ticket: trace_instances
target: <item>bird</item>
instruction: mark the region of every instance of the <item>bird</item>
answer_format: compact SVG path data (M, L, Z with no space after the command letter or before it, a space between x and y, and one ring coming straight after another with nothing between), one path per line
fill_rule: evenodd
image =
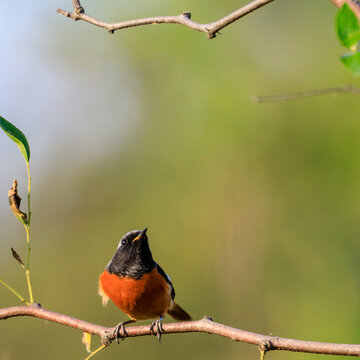
M147 234L147 227L142 230L134 230L127 233L121 238L115 253L113 257L99 277L98 292L102 299L102 303L105 307L109 299L123 312L130 318L130 320L122 322L115 326L110 332L102 336L102 343L108 346L114 337L118 343L119 337L123 340L126 335L125 324L133 323L137 321L151 319L157 319L151 325L150 329L154 334L154 326L156 326L158 339L161 343L162 325L162 321L167 313L176 320L181 321L188 321L192 320L191 316L179 305L174 301L175 295L175 291L170 278L159 265L154 261L149 245Z

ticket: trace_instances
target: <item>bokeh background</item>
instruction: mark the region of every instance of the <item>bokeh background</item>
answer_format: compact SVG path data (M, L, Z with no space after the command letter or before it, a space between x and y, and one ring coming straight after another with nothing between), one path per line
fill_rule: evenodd
M210 314L216 321L251 331L301 339L335 342L360 343L359 287L360 147L360 116L359 97L355 95L324 96L295 101L258 105L250 100L251 96L292 92L359 82L340 64L338 56L342 51L334 32L334 17L337 10L330 1L276 1L222 31L222 35L210 41L204 35L176 25L159 25L123 30L113 35L85 23L72 21L56 13L58 7L71 10L71 0L0 3L0 114L23 130L31 145L32 197L32 278L35 297L44 307L110 327L127 318L111 304L103 308L97 292L97 278L113 254L121 236L130 230L147 227L154 257L172 277L177 293L177 301L197 319ZM0 322L0 359L81 359L87 356L78 331L37 319L17 318ZM257 347L204 334L165 335L160 346L154 336L127 340L102 352L98 359L139 358L202 359L258 359ZM18 179L24 207L26 203L26 172L24 162L17 148L4 134L0 136L0 277L26 295L25 276L9 252L12 246L25 258L25 238L23 229L8 208L7 193L13 179ZM162 0L102 1L86 0L83 4L87 12L100 19L115 21L146 16L176 14L189 9L195 21L210 22L236 9L247 1L166 1ZM267 355L271 359L322 359L315 355L273 352ZM18 304L18 300L4 288L0 286L0 307Z

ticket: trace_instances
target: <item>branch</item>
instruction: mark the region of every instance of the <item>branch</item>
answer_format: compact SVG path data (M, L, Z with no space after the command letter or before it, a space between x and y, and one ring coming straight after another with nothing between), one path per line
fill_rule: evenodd
M321 354L336 355L360 356L360 345L345 344L327 343L297 340L264 335L254 333L230 327L213 321L209 317L204 317L203 319L195 321L168 323L163 324L163 328L164 332L169 334L174 333L198 332L219 335L233 340L256 345L263 351L277 350L281 350ZM32 305L30 306L17 306L0 309L0 320L4 320L12 317L21 316L30 316L39 318L74 328L92 334L101 336L107 331L111 331L112 329L84 321L65 315L47 310L38 305ZM154 335L148 325L126 327L126 333L121 335L130 337ZM156 328L154 330L156 335Z
M261 95L257 96L252 96L252 101L256 103L275 102L294 100L298 99L324 95L349 93L356 94L360 95L360 87L355 87L351 85L346 85L342 86L328 88L318 89L306 91L287 94L269 95L265 96Z
M255 0L230 14L214 22L203 24L191 20L191 12L184 12L176 16L163 16L144 18L125 21L114 23L108 23L94 18L86 14L84 9L80 3L80 0L72 0L74 11L73 13L57 8L57 12L76 21L78 20L82 20L91 24L105 29L112 34L117 30L144 25L163 24L175 24L182 25L196 31L203 32L206 34L209 39L215 38L217 33L222 29L250 13L275 0ZM360 0L330 0L339 8L345 3L347 3L360 20Z
M175 24L182 25L196 31L203 32L206 34L209 39L214 38L218 32L222 29L255 10L275 0L255 0L230 14L214 22L205 24L201 24L191 20L191 12L184 12L176 16L163 16L144 18L134 20L130 20L116 23L109 23L98 20L86 14L83 7L81 5L79 0L73 0L74 12L72 13L61 9L57 9L57 12L76 21L81 20L105 29L112 34L117 30L144 25L159 24Z
M72 0L73 4L74 12L69 12L61 9L57 9L57 12L76 21L78 20L82 20L91 24L105 29L112 34L117 30L144 25L163 24L175 24L182 25L196 31L203 32L206 34L209 39L214 38L219 31L229 25L257 9L275 0L255 0L230 14L214 22L203 24L191 20L191 12L184 12L176 16L163 16L144 18L125 21L114 23L108 23L94 18L86 14L84 9L80 3L80 0ZM341 7L345 3L347 3L360 20L360 0L331 0L337 7Z

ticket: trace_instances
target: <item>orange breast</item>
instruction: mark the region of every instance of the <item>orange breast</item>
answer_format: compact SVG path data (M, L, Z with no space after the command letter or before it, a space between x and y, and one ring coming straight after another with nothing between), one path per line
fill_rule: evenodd
M145 274L139 281L128 277L120 277L115 274L111 274L105 270L101 275L99 279L99 293L104 294L112 300L117 307L125 313L132 319L136 320L153 319L164 315L172 304L171 289L169 285L155 268L149 273Z

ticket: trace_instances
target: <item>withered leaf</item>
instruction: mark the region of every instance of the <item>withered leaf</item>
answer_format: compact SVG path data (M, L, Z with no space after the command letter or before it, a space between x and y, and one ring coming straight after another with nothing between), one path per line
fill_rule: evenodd
M26 213L22 212L20 209L21 198L19 196L17 192L17 180L13 180L12 186L8 193L8 198L10 207L14 214L21 222L25 224L26 222L27 217Z
M24 267L25 266L21 258L17 252L12 248L11 249L13 257L17 260L22 267Z
M87 333L88 332L83 332L82 341L82 342L86 347L87 352L90 353L91 353L91 334Z

